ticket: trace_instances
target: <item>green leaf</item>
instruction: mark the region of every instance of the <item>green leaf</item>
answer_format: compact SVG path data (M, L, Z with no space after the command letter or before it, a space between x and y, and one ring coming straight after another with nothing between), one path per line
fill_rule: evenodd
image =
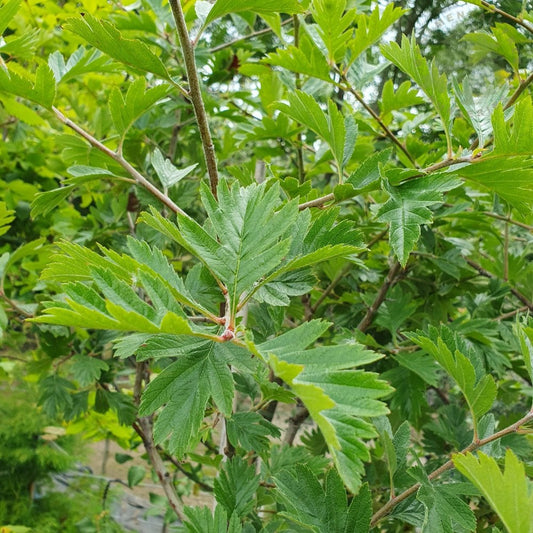
M477 487L503 522L509 533L530 533L533 520L533 496L528 489L528 480L525 474L524 464L520 462L509 448L505 457L505 470L501 472L496 461L479 451L477 458L470 453L463 455L457 454L452 457L455 467Z
M320 136L330 147L341 176L345 164L349 159L353 150L357 132L356 125L349 120L350 114L345 120L342 114L332 100L328 100L327 109L327 114L323 111L314 97L301 91L295 91L288 94L288 104L278 103L276 107L296 121L306 126Z
M283 503L286 509L280 513L296 524L304 526L306 531L335 533L364 532L369 530L371 514L371 501L367 485L361 489L360 495L356 496L348 509L346 494L342 481L334 469L328 471L322 487L316 476L307 465L298 464L275 475L274 479L276 486L275 496Z
M179 182L182 179L191 173L199 164L194 164L180 170L173 165L169 159L165 158L157 148L152 154L151 159L152 164L164 188L167 189Z
M44 216L47 214L64 201L74 190L74 185L68 185L48 191L37 193L34 198L31 205L31 217L34 219L39 216Z
M353 492L357 492L364 469L363 460L369 460L369 453L362 439L375 437L375 431L370 424L359 417L380 416L388 412L384 404L377 399L389 393L391 389L386 383L378 379L376 374L353 369L355 367L369 363L383 357L356 344L325 346L309 350L303 350L322 334L328 324L318 321L311 321L257 347L257 349L270 364L276 374L287 383L304 404L322 432L342 479Z
M380 167L388 161L392 153L392 147L378 152L370 156L362 162L360 166L347 178L346 183L352 185L358 193L365 191L374 186L381 176Z
M484 146L492 133L493 129L491 118L496 107L507 95L507 88L505 84L498 87L491 87L485 91L482 95L476 97L473 95L469 77L465 77L461 86L456 78L453 78L453 86L457 101L464 115L472 125L478 137L479 145Z
M214 482L214 493L216 500L227 512L230 517L234 513L241 518L245 517L254 507L254 499L255 493L259 487L260 478L256 475L255 466L249 464L242 458L236 456L225 462Z
M298 48L294 46L290 45L285 48L279 48L274 52L269 54L260 61L269 65L282 67L290 71L302 74L329 82L331 81L330 68L323 54L310 39L304 37Z
M127 478L128 480L128 487L132 488L142 482L146 474L146 472L144 468L140 466L132 465L128 470Z
M450 147L451 115L450 99L447 90L447 77L443 74L439 74L437 67L433 60L430 65L421 54L419 46L416 44L414 32L410 40L404 35L402 39L401 47L394 41L381 46L383 55L414 80L420 87L428 97L435 107L442 120L443 126Z
M430 326L428 335L420 331L415 334L408 334L408 337L436 359L436 360L456 382L467 402L472 415L474 427L477 432L477 425L479 418L491 408L497 393L497 387L491 375L484 375L481 379L477 379L474 367L468 358L456 348L453 354L447 342L443 341L443 335L450 336L446 329L441 329L440 335L436 328ZM451 341L452 348L456 346L455 341Z
M395 110L401 109L418 105L425 101L418 94L418 90L412 88L410 81L406 80L394 92L394 85L392 80L387 80L383 88L381 99L379 103L380 109L383 115L390 113Z
M95 357L91 357L80 354L74 357L71 369L75 379L78 381L81 387L87 386L93 383L99 379L102 372L108 370L108 364L104 361Z
M414 248L420 236L420 225L432 223L432 214L429 207L443 202L443 193L458 187L462 183L453 176L454 174L436 174L407 182L397 187L391 186L386 187L390 194L390 198L377 212L378 220L389 223L389 236L392 249L403 267L407 264L410 253Z
M495 193L525 215L530 214L533 201L533 161L530 156L494 155L489 154L469 165L453 170L456 174L466 179L477 189L486 190Z
M6 29L9 23L13 18L17 12L21 4L21 0L8 0L0 9L0 35L2 35Z
M393 24L407 11L399 7L395 7L394 3L388 3L380 15L380 7L376 6L370 15L364 14L360 14L356 16L355 20L357 28L355 32L355 37L349 41L348 45L350 52L350 63L356 60L361 54L365 50L376 43L388 29Z
M496 107L492 116L492 123L494 131L494 149L490 156L511 155L531 155L533 132L533 105L531 96L527 96L518 102L515 106L514 112L512 120L506 122L503 108L501 104Z
M304 8L299 4L297 0L217 0L215 4L209 12L204 23L204 27L213 21L230 13L234 13L253 12L261 14L266 14L281 13L294 14L303 12Z
M51 69L45 64L41 64L37 69L33 83L28 79L14 72L1 68L0 71L0 91L15 95L32 101L50 110L55 98L55 80Z
M238 412L233 414L231 418L227 419L226 423L228 439L234 447L240 446L247 451L254 451L260 454L264 452L269 448L269 436L279 437L281 434L278 428L269 422L262 416L258 413L252 412Z
M356 12L355 8L346 9L346 0L313 0L311 12L314 20L317 26L317 32L321 39L327 52L328 64L333 65L341 61L344 57L348 45L352 40L353 28Z
M145 417L164 405L154 425L154 438L157 445L169 437L168 446L170 451L180 457L187 451L193 447L200 437L198 432L208 400L212 397L219 410L228 417L231 413L234 390L232 375L225 361L217 357L217 343L207 343L190 351L168 367L152 381L143 393L139 414Z
M187 533L242 533L243 531L239 518L236 514L232 515L229 520L226 511L222 506L219 505L215 508L214 515L208 507L184 507L184 513L188 520L184 523Z
M41 405L43 410L49 417L54 418L59 415L72 406L72 397L70 391L75 388L71 382L54 374L47 377L39 384L41 393L39 399L39 405Z
M111 93L109 99L109 109L116 129L122 138L123 138L128 130L138 118L149 110L154 108L155 104L169 94L170 86L166 84L157 85L145 91L145 82L144 78L139 78L129 85L124 99L119 89L115 88Z
M13 210L7 208L6 202L0 202L0 236L4 234L9 230L10 224L15 218Z
M89 13L85 13L82 18L70 18L63 27L83 38L86 42L105 53L114 59L132 68L133 70L152 73L168 81L172 81L166 68L160 59L140 40L126 39L121 34L113 25L106 21L99 21Z

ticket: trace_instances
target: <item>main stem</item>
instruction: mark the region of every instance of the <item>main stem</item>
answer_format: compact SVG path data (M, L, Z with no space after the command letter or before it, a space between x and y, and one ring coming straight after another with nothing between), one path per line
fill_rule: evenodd
M184 58L189 86L189 92L199 129L207 169L209 178L211 190L216 199L217 194L218 176L217 164L215 150L210 131L206 113L201 93L200 85L194 57L194 48L189 36L180 0L169 0L170 5L176 25L179 39Z

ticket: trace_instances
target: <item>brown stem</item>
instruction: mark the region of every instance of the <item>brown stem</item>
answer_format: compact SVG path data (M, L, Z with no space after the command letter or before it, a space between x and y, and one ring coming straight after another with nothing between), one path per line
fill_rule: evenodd
M329 193L329 194L301 204L299 206L299 211L304 210L311 207L320 207L324 204L331 201L335 200L335 196L333 193Z
M73 121L69 119L60 111L56 108L52 107L53 112L60 121L77 133L86 140L93 146L114 160L132 176L136 182L147 190L155 197L159 200L166 206L174 212L187 216L185 212L174 203L168 196L158 189L143 176L128 162L118 153L112 150L99 141Z
M504 320L508 318L514 317L515 315L528 310L528 306L523 306L519 308L514 310L507 313L502 314L494 319L494 320L499 321Z
M182 508L182 504L177 494L171 477L158 451L153 439L152 422L152 416L139 417L133 425L133 428L140 437L147 453L151 464L165 493L169 504L179 519L183 521L185 518ZM148 381L149 377L148 368L145 362L136 363L136 370L133 394L134 403L138 406L140 402L143 381Z
M466 262L473 268L481 275L490 279L496 278L496 276L482 267L482 266L467 258L466 257ZM524 295L519 291L513 287L510 287L510 290L515 296L518 299L526 306L527 306L529 310L533 311L533 303Z
M289 423L287 429L285 433L283 442L291 447L298 431L301 426L309 416L309 412L307 408L302 405L298 405L295 415L289 419Z
M240 42L256 37L270 33L274 30L271 27L253 32L245 36L236 38L232 40L217 46L209 49L208 53L212 54L232 46ZM281 26L287 25L294 21L292 18L287 18L285 21L281 22Z
M530 32L533 33L533 26L530 25L522 19L514 16L504 11L484 0L480 0L479 3L475 2L469 2L474 4L479 5L484 8L488 11L493 13L497 13L505 18L506 18L523 27Z
M388 291L396 282L402 266L396 261L394 261L374 301L368 309L367 312L357 327L360 331L365 332L371 324L379 308L385 299Z
M363 107L376 121L385 134L406 156L415 168L418 168L415 160L411 155L405 146L388 127L370 105L366 103L359 93L352 87L349 81L343 73L339 72L343 85L339 85L339 87L348 92L350 92Z
M503 262L503 278L506 283L509 279L509 225L506 221L504 229L504 239Z
M218 176L218 171L215 150L210 131L206 113L201 93L200 85L194 57L194 48L189 36L180 0L169 0L170 5L176 25L179 39L183 54L189 84L190 96L193 106L200 134L207 169L212 193L216 199L217 194Z
M473 442L459 453L464 454L477 450L483 446L512 433L516 433L522 426L533 420L533 408L527 415L515 423L483 439L479 439ZM400 494L390 500L373 515L371 522L371 527L375 526L381 519L391 512L394 507L406 499L418 490L422 484L416 483ZM435 470L428 475L428 480L433 480L445 472L454 468L453 460L451 459Z
M495 219L504 221L510 224L512 224L527 230L531 232L533 232L533 226L528 225L505 216L490 212L481 211L480 213L484 215Z

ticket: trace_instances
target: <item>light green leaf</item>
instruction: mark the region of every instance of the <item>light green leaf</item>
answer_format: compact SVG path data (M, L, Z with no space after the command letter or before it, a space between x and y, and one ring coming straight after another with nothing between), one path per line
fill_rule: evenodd
M303 7L299 4L297 0L217 0L215 4L211 9L205 20L204 27L211 23L214 20L230 13L235 13L252 12L262 14L284 13L291 14L300 13L304 11Z
M490 155L493 156L509 155L507 156L524 155L531 155L533 148L533 106L531 96L527 96L518 102L515 106L514 113L512 119L506 122L503 108L500 104L494 111L492 118L492 123L494 131L494 149Z
M33 84L28 78L24 78L16 73L0 67L0 91L15 95L32 101L48 109L52 107L55 97L55 80L52 72L48 65L42 64L37 69Z
M3 34L12 18L14 17L18 10L21 4L21 0L8 0L0 9L0 36Z
M69 185L61 187L48 191L36 193L31 205L31 217L34 219L39 216L44 216L47 214L64 201L72 192L75 187L74 185Z
M505 457L505 470L501 472L495 460L479 451L477 458L470 453L463 455L457 454L452 457L455 467L479 489L487 500L492 508L499 516L509 533L530 533L533 522L533 496L528 489L528 480L525 474L524 464L520 462L509 448Z
M455 169L455 173L469 181L475 188L495 193L521 212L526 215L530 214L533 201L533 161L530 156L522 155L489 155L477 160L471 164Z
M109 109L116 129L122 138L137 119L146 112L154 107L155 104L169 93L170 86L166 84L157 85L145 91L145 82L144 78L140 78L129 84L125 97L123 97L119 89L115 88L111 93L109 99Z
M395 7L393 2L387 4L381 15L379 6L376 6L370 15L364 14L358 14L355 19L357 28L355 32L355 37L349 41L348 45L350 52L350 63L356 60L362 52L377 42L388 29L393 24L407 11L399 7Z
M173 165L171 161L163 156L160 150L156 149L152 154L151 159L152 164L165 190L169 188L191 173L198 165L197 163L180 170Z
M290 45L285 48L279 48L274 52L267 55L262 62L275 66L282 67L290 71L327 81L331 81L330 69L324 56L314 43L309 39L303 39L298 48L294 46Z
M314 97L301 91L295 91L288 95L289 104L278 103L278 108L293 119L309 128L321 137L330 147L341 176L345 164L351 155L355 144L356 132L355 124L350 123L348 117L346 123L342 114L332 100L328 100L327 109L327 115L321 108ZM348 133L346 126L349 126Z
M308 409L310 414L321 430L341 476L352 492L357 492L364 469L363 461L369 459L369 453L362 439L375 437L375 431L370 424L359 417L379 416L388 413L386 406L377 399L389 393L391 389L385 382L378 380L376 374L353 369L357 367L379 359L381 355L367 350L356 344L321 347L309 350L303 350L323 332L327 324L317 321L312 321L258 346L257 349L270 364L276 374L285 381Z
M161 60L140 40L125 39L113 25L106 21L100 21L87 12L82 18L72 18L68 20L64 27L83 38L91 45L105 53L114 59L138 71L152 73L168 81L172 81L169 74Z
M392 80L387 80L383 88L381 99L379 103L380 109L383 115L390 113L395 110L401 109L418 105L424 102L424 99L418 96L418 90L412 88L410 81L406 80L394 92L394 85Z
M410 40L404 35L402 39L401 47L394 41L381 46L383 55L414 80L420 87L428 97L435 107L442 120L443 126L450 147L451 115L450 99L447 90L447 77L443 74L439 74L437 67L434 60L430 65L421 54L419 46L416 43L414 33Z
M356 12L355 8L346 9L346 0L313 0L311 12L316 25L318 33L324 45L328 62L331 66L339 62L344 58L348 44L352 41L353 28Z
M0 236L4 234L9 230L10 224L15 218L13 210L7 208L6 202L0 202Z
M410 181L397 187L391 186L387 187L391 197L377 212L378 220L389 223L389 236L391 246L401 265L405 267L410 253L414 248L420 236L420 225L425 224L430 224L433 218L429 207L443 202L443 193L460 186L461 182L455 178L453 174L436 174Z

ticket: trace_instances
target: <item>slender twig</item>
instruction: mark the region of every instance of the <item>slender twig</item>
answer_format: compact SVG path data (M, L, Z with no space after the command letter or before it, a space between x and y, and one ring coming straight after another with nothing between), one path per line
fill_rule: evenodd
M518 87L511 96L505 105L503 109L506 110L514 104L518 98L524 91L533 81L533 71L525 80L521 81Z
M273 32L273 29L269 27L264 29L253 32L245 36L239 37L227 42L217 46L209 49L207 53L212 54L232 46L240 42L256 37L267 34ZM287 25L294 21L292 18L287 18L285 21L281 22L281 26Z
M518 432L520 427L533 420L533 409L528 414L515 423L485 438L476 440L458 453L465 454L477 450L483 446L510 434ZM416 483L406 490L397 496L391 499L373 515L371 522L371 527L375 526L381 519L391 512L393 508L413 494L421 487L421 483ZM451 459L435 470L428 475L428 480L433 480L445 472L454 468L453 460Z
M352 94L363 107L376 121L385 134L405 155L416 169L418 166L415 160L409 152L406 147L388 127L381 118L353 87L343 72L337 71L340 76L341 83L337 84L339 88Z
M470 259L466 258L466 262L473 268L482 276L491 279L498 277L485 269L480 265ZM529 310L533 311L533 303L524 295L514 287L509 287L510 291L514 294L516 298L520 300Z
M291 447L298 431L301 426L309 416L309 412L307 408L302 405L298 405L294 416L289 418L289 423L287 429L285 433L283 442Z
M489 12L496 13L506 18L523 27L530 32L533 33L533 27L521 18L516 17L509 13L500 9L494 5L484 0L479 0L479 3L468 0L469 2L484 8Z
M398 274L400 273L401 267L400 263L395 260L390 268L388 273L373 302L360 322L357 327L360 331L365 332L371 324L379 308L385 300L388 291L398 280Z
M493 319L493 320L497 321L501 321L514 316L522 312L528 311L528 306L524 306L507 313L502 314L499 316Z
M189 85L190 95L198 125L212 193L216 197L217 193L218 177L218 171L215 150L210 131L206 113L201 93L200 85L194 57L194 48L189 36L180 0L169 0L170 5L176 25L179 39L184 58L188 81Z
M419 178L436 171L456 164L467 162L472 162L472 157L462 157L460 158L447 159L420 170L420 173L413 176L409 179L414 179ZM333 192L323 196L299 205L299 209L302 210L312 207L320 207L327 203L335 200L335 196Z
M56 108L52 107L53 112L60 121L77 133L86 140L93 146L114 160L134 178L135 182L143 187L170 209L174 212L187 216L185 212L180 208L166 195L152 184L118 153L112 150L99 141L73 121L68 118L60 111Z
M0 298L1 298L7 303L11 306L12 310L13 311L18 313L28 318L33 316L33 314L25 310L21 307L13 300L6 295L4 291L3 287L0 287Z
M509 279L509 223L506 222L504 226L504 238L503 261L503 278L506 283Z
M182 508L182 504L178 496L170 475L158 451L153 439L152 420L151 416L145 417L138 417L132 426L141 439L149 458L149 460L157 476L166 496L168 502L178 518L183 521L185 518ZM146 363L138 362L136 365L136 370L133 394L134 403L138 406L140 402L143 381L147 381L149 375Z
M491 212L480 211L479 213L486 216L499 220L505 221L509 224L515 225L531 232L533 232L533 226L517 221L508 217Z

